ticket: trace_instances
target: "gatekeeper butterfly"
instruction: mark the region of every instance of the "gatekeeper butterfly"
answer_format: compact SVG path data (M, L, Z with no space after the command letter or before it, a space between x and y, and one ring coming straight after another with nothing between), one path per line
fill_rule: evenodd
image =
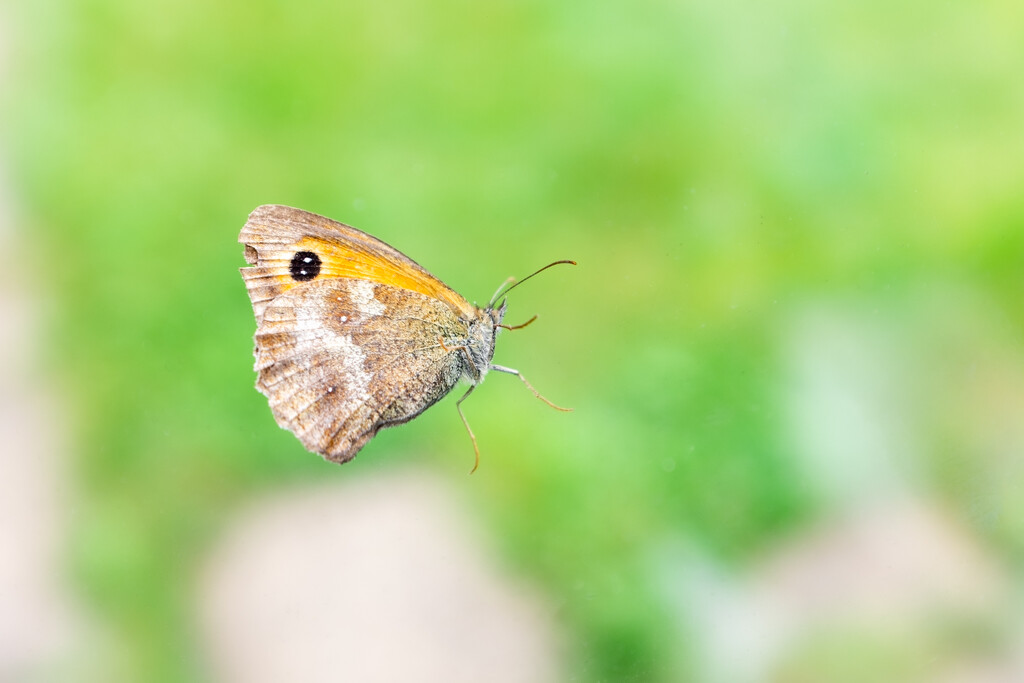
M540 400L565 411L541 396L518 371L492 363L498 329L520 329L534 320L512 327L503 324L509 290L552 265L576 263L566 260L553 262L522 280L507 279L484 308L476 307L402 253L370 235L320 215L285 206L265 205L253 210L239 236L248 266L240 268L257 320L254 355L258 390L265 394L277 423L295 434L307 449L339 464L351 460L380 429L409 421L442 398L464 377L471 385L455 405L474 445L476 470L480 451L460 405L491 370L517 375Z

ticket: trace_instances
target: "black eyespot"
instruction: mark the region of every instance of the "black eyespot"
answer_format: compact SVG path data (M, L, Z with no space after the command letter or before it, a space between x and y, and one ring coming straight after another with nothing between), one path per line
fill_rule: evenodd
M299 251L293 257L290 263L290 273L293 279L297 281L308 281L313 279L319 275L321 268L321 260L317 254L309 251Z

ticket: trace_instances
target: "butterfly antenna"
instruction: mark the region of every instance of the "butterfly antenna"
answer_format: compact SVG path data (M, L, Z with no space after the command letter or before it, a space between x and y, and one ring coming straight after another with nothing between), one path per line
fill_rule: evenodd
M492 308L497 301L513 289L538 274L556 265L565 264L577 265L576 261L568 260L560 260L551 263L541 268L533 273L518 281L514 278L510 278L503 283L498 289L488 304L488 308Z

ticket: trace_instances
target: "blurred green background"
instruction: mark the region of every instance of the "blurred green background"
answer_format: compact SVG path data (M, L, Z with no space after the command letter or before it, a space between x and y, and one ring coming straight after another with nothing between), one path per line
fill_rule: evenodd
M552 595L571 637L567 676L584 681L701 680L699 644L665 594L666 556L695 554L726 572L741 572L788 535L893 488L933 502L956 518L1020 588L1024 549L1024 310L1024 26L1017 2L947 3L417 1L328 3L87 0L13 4L4 9L3 146L27 275L23 284L56 302L44 350L66 404L76 504L66 573L109 628L111 661L97 665L125 680L188 681L208 678L190 624L190 577L227 513L247 497L290 481L358 478L371 471L424 461L463 490L507 564ZM503 279L567 257L581 265L548 272L512 293L508 322L541 316L529 329L503 335L494 361L520 369L545 396L576 411L561 415L537 401L513 378L493 377L464 405L483 452L480 470L470 478L471 448L450 399L409 425L381 433L350 465L330 467L275 425L252 373L253 315L237 268L244 263L237 235L249 211L263 203L287 203L345 221L398 247L471 300L483 302ZM945 635L894 657L852 657L873 673L859 678L825 645L791 659L775 680L930 680L937 654L997 646L1013 628L991 614L981 636Z

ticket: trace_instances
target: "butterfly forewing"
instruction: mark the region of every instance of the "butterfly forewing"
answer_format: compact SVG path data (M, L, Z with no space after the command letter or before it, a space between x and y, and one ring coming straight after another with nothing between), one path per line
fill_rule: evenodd
M298 254L312 254L318 261L316 279L347 278L378 282L421 294L444 302L463 318L474 316L475 307L411 259L389 245L359 230L316 214L285 206L265 205L253 210L238 239L246 245L245 256L250 266L241 269L257 318L261 317L266 306L276 297L304 283L296 278L295 259Z

